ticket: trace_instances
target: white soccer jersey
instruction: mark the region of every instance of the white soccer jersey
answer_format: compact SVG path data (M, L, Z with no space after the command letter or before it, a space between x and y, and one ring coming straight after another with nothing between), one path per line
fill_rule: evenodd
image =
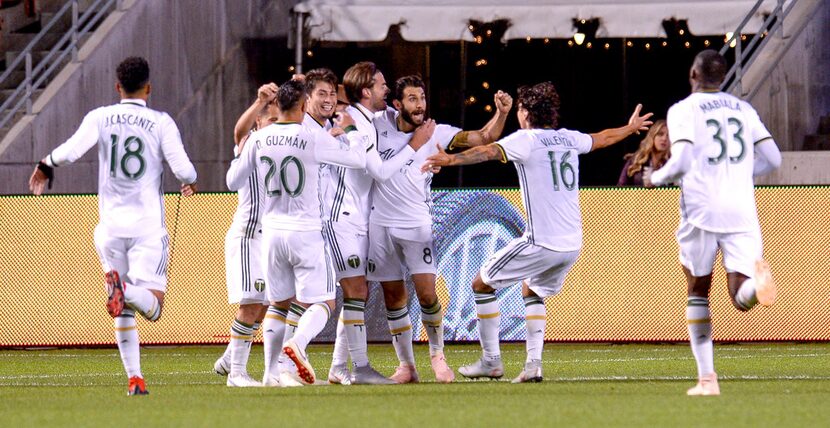
M513 161L517 170L523 202L527 216L526 229L524 236L530 243L556 251L576 251L582 247L582 226L578 192L579 162L578 155L590 152L593 140L590 135L565 129L521 129L496 142L504 151L505 161Z
M323 205L322 212L324 221L329 220L332 202L334 197L334 188L332 180L332 174L338 174L338 169L347 169L339 166L321 163L319 173L319 185L321 198ZM327 132L333 128L332 121L327 120L322 124L318 123L309 113L305 113L302 125L312 130L317 130L321 129ZM348 146L348 141L344 138L337 138L344 144L344 148Z
M73 163L97 143L99 155L99 174L98 187L99 221L109 236L129 238L154 234L165 228L162 183L162 161L166 160L174 174L183 183L190 184L196 181L197 174L183 147L179 130L169 114L148 108L145 101L140 99L123 99L120 103L95 109L87 114L79 128L68 140L51 152L49 162L56 166Z
M420 170L426 158L438 152L436 143L445 149L449 146L455 135L462 131L460 128L442 124L436 126L433 134L429 141L416 152L406 164L384 181L377 181L372 194L372 202L371 223L387 227L413 227L432 225L432 198L431 191L432 171L424 173ZM390 159L407 146L412 134L398 131L397 124L398 111L390 109L374 119L378 134L378 151L382 159Z
M264 192L261 185L259 185L260 179L257 169L254 169L245 184L237 190L238 198L237 208L234 214L232 222L227 234L227 238L254 238L256 233L261 230L261 206L264 196ZM238 146L234 146L234 153L235 157L239 155L238 151Z
M754 145L772 136L761 122L756 111L747 103L729 94L721 92L696 92L671 107L668 112L667 123L670 138L674 144L692 143L693 159L691 169L682 177L680 210L683 218L696 227L713 232L741 232L753 230L758 226L753 181Z
M246 143L240 156L232 162L226 178L228 187L233 191L243 186L254 169L258 169L265 196L263 203L262 227L284 230L305 231L322 230L322 204L319 183L320 163L327 163L353 168L365 168L365 148L362 138L354 132L348 133L349 147L345 147L336 139L323 130L310 128L298 123L276 123L252 134Z

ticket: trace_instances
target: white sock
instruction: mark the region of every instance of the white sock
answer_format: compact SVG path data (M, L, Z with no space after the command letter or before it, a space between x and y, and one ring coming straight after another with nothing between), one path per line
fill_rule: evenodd
M689 297L687 302L686 315L688 330L692 351L697 364L699 378L714 373L713 352L712 329L711 318L708 298L700 297Z
M332 366L343 366L348 363L349 353L348 341L346 335L346 328L341 314L338 320L336 331L336 337L334 345L332 360Z
M499 303L494 293L474 293L474 297L478 321L479 334L485 360L492 361L500 359L499 337L500 321Z
M414 366L415 362L412 340L412 326L407 307L397 309L393 309L387 308L387 320L393 340L393 345L400 363Z
M354 366L362 367L369 364L367 349L367 338L365 324L365 300L359 299L344 299L342 318L347 340L348 351Z
M308 308L298 322L298 326L293 339L297 345L304 353L309 343L313 339L322 331L331 315L330 309L326 303L316 303Z
M299 320L305 311L306 309L300 305L292 302L289 308L286 319L286 326L283 341L279 348L280 350L278 363L280 372L285 371L295 371L296 367L292 361L281 351L285 343L289 340L293 338L297 329Z
M428 307L421 306L421 319L428 336L430 355L435 355L443 352L444 345L443 324L443 318L442 307L439 301L436 301L432 306Z
M546 320L546 310L543 299L537 296L524 297L526 320L527 335L526 342L527 356L526 361L529 362L533 360L541 360L543 349Z
M115 336L121 359L128 377L138 376L142 377L140 366L140 358L139 337L136 325L135 314L133 310L125 307L119 316L114 318Z
M286 332L286 320L287 310L273 306L269 306L262 324L264 353L265 369L264 378L266 379L270 376L276 376L279 372L279 357L281 353L284 336Z
M153 321L159 319L161 308L157 298L149 289L129 284L124 284L124 293L125 303L138 312L146 319Z
M244 324L240 321L235 319L232 324L230 332L231 362L231 366L230 375L237 375L247 373L247 363L250 351L250 344L253 338L253 326Z
M229 342L221 358L223 360L225 367L231 367L231 353L232 347L230 342ZM258 331L261 325L259 322L254 322L252 329L253 329L252 336L255 338ZM249 351L252 345L253 339L248 345Z
M756 295L756 284L754 278L747 278L741 285L735 297L736 302L746 310L748 310L755 306L758 302Z

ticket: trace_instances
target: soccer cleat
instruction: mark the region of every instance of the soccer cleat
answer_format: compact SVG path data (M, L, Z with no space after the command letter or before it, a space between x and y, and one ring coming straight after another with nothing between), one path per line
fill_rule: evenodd
M214 372L222 376L228 376L230 369L227 362L222 355L214 364Z
M260 383L252 378L245 372L237 374L232 374L227 377L226 385L229 387L259 387L264 386Z
M108 299L106 305L109 315L114 318L120 315L124 307L124 286L120 280L118 272L115 270L111 270L105 274L105 279L108 295Z
M287 357L293 361L297 368L297 374L300 380L305 384L311 385L315 383L315 374L313 369L305 354L296 344L293 338L284 344L283 351Z
M264 377L262 382L262 386L267 387L280 387L281 385L279 377L271 375L268 375Z
M541 360L531 360L526 363L522 372L515 378L510 382L514 383L537 382L541 382L543 381Z
M756 295L759 304L763 306L770 306L775 303L777 295L777 288L772 276L769 264L763 260L757 260L755 264L755 273Z
M418 374L414 365L410 365L402 363L396 369L395 373L388 378L398 384L415 383L419 383L419 378Z
M686 391L688 396L715 396L720 395L719 387L716 373L711 373L700 378L698 384Z
M285 387L301 387L305 385L296 377L296 374L286 371L280 373L278 382L280 386Z
M139 395L148 395L149 393L146 388L145 384L144 379L138 376L129 377L128 396Z
M351 376L348 369L345 363L341 365L331 365L328 376L328 382L331 384L351 385Z
M383 376L368 364L364 366L355 366L352 372L350 382L353 385L385 385L396 384L397 382Z
M502 377L504 373L502 361L499 359L492 361L487 361L482 358L474 363L466 366L463 366L458 369L459 373L468 378L472 379L476 379L484 377L492 379L498 379Z
M446 363L444 355L441 351L431 356L431 365L433 370L435 374L436 381L440 383L451 383L455 377L453 372Z

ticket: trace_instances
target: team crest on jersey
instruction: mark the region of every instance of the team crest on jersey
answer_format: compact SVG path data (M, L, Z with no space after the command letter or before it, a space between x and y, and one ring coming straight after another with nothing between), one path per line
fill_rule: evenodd
M376 267L375 264L374 260L370 259L367 262L367 268L369 272L374 272Z
M382 131L381 134L383 137L387 137L388 135L388 131Z
M355 255L352 255L348 257L347 262L350 267L354 269L358 268L361 264L359 256Z
M265 288L265 283L263 279L257 279L254 284L254 288L255 288L257 292L263 292Z

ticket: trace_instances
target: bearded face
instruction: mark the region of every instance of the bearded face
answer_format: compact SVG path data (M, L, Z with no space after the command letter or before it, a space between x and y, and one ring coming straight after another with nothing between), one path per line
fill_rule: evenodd
M425 121L426 97L423 88L417 87L406 87L403 92L402 100L399 100L401 108L399 109L402 120L408 123L414 127L420 126Z

